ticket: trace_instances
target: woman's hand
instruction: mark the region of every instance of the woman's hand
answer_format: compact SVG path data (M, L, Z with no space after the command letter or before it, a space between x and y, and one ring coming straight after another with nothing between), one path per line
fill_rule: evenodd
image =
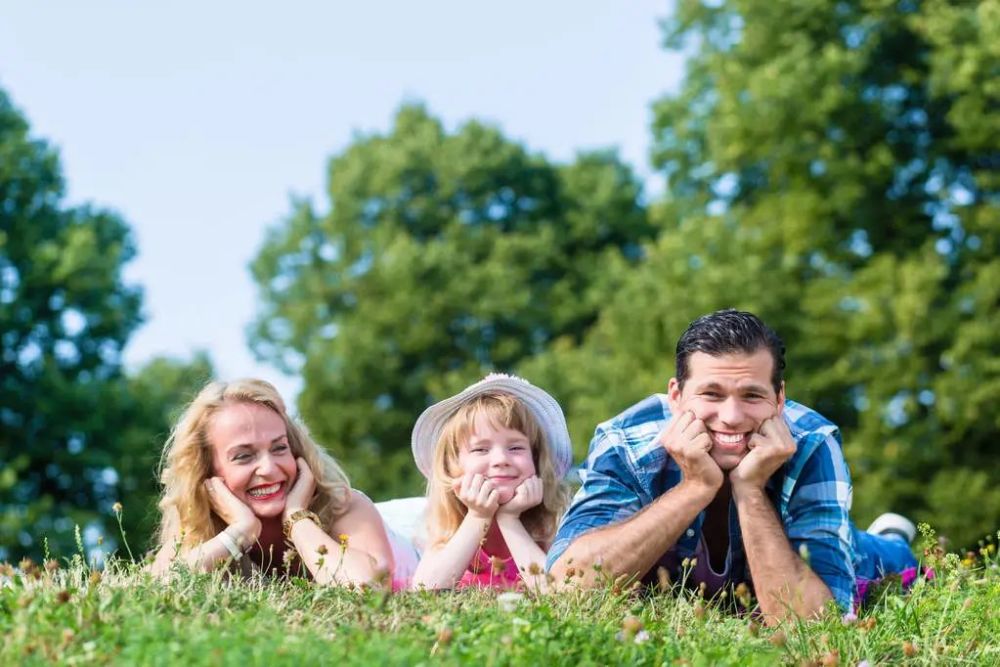
M296 511L308 508L312 502L316 487L314 475L303 457L296 457L298 471L296 479L288 493L283 514L283 519L287 519L290 515Z
M208 478L204 483L212 509L229 526L233 527L246 539L246 543L255 542L259 536L261 529L260 519L253 513L252 509L234 495L225 484L221 477Z
M471 475L467 472L460 480L456 480L453 484L454 492L461 503L466 506L469 514L484 520L491 520L496 512L499 505L499 493L494 484L481 474Z
M533 475L520 483L509 501L500 505L497 511L498 515L518 517L524 512L541 504L543 499L543 485L539 476Z

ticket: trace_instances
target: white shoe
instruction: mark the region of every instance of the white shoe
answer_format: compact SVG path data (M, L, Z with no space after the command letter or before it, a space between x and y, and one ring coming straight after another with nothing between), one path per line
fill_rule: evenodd
M908 544L912 544L917 532L916 527L913 522L901 515L889 512L891 513L885 513L876 518L868 528L866 532L876 535L887 535L894 534L904 538Z

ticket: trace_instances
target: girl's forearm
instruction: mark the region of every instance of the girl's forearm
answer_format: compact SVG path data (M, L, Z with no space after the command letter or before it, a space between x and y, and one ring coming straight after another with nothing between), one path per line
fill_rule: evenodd
M517 566L522 578L531 590L548 591L548 584L545 572L545 566L546 554L533 539L524 526L519 516L507 515L498 515L497 519L498 527Z
M415 571L412 584L412 588L443 589L450 588L456 585L468 568L484 538L491 523L491 519L485 519L467 514L451 539L441 549L431 549L426 552Z

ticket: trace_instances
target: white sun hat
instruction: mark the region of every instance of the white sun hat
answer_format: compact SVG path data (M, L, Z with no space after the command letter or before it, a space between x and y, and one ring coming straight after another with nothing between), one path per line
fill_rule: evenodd
M432 474L434 451L446 422L470 399L480 395L497 393L508 394L520 400L533 415L545 437L557 479L562 479L572 464L572 448L565 417L557 401L548 393L519 377L505 374L493 373L454 396L441 401L427 408L419 417L412 432L411 445L414 458L420 472L428 479Z

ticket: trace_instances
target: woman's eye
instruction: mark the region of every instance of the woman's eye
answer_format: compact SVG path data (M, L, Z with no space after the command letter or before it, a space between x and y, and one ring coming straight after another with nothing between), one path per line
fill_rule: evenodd
M289 446L284 444L280 444L275 446L272 450L272 451L277 452L283 452L288 450Z
M235 455L233 458L234 461L243 461L251 459L251 455L247 453L242 453Z

